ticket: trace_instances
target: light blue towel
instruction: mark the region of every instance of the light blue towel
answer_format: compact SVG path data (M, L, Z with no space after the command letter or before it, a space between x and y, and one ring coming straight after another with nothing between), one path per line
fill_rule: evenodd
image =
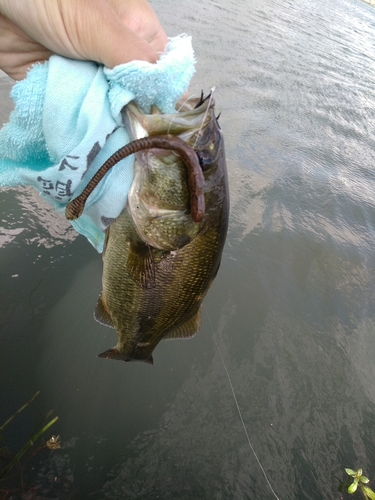
M32 185L40 192L45 200L54 205L56 212L63 213L68 202L80 193L94 174L110 155L130 141L121 119L121 109L133 99L146 113L154 103L163 113L173 113L178 99L186 92L194 71L195 61L190 37L182 35L170 40L164 53L155 65L138 60L110 69L94 63L77 61L53 55L47 63L35 65L29 72L26 79L15 84L11 93L15 106L9 121L0 131L0 186ZM121 161L112 169L89 197L83 215L76 221L72 222L73 227L87 238L100 253L103 248L104 232L113 219L118 216L126 203L128 191L132 182L134 160L132 156Z

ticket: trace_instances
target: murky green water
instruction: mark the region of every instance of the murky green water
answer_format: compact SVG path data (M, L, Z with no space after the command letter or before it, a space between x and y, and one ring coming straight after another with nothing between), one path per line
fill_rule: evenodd
M29 189L1 191L0 246L0 423L40 389L42 395L10 428L5 437L14 451L21 446L40 417L52 408L59 419L52 431L62 437L63 450L41 454L27 480L40 486L36 498L83 499L274 499L247 440L216 343L224 359L252 445L279 499L338 499L337 486L344 467L362 467L375 488L375 194L375 9L359 0L278 1L192 1L182 4L167 0L151 2L170 36L185 32L192 34L198 62L191 93L216 86L217 109L222 111L220 121L225 134L232 204L229 234L219 275L204 303L202 331L191 341L162 342L154 352L154 364L107 362L95 356L115 343L115 332L94 322L93 311L101 286L101 257ZM0 123L6 121L10 108L8 78L0 77Z

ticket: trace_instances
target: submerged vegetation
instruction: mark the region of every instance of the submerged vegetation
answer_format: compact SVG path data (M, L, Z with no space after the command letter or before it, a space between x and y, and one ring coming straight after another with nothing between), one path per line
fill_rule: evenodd
M15 455L3 442L3 431L17 416L30 406L40 393L38 390L31 399L6 420L0 427L0 492L1 498L7 498L9 494L15 493L19 488L11 490L7 486L9 481L19 478L21 491L25 490L23 478L23 474L26 470L26 466L31 458L35 456L40 451L44 449L57 449L61 447L59 436L52 436L46 443L42 438L42 442L37 447L33 447L46 431L58 420L57 416L49 420L53 412L51 409L39 422L35 427L30 436L20 450ZM28 456L24 455L30 450ZM13 469L18 469L15 473Z

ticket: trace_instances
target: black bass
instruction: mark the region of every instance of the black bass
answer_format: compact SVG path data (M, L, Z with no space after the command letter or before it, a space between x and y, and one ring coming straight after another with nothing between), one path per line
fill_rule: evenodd
M103 171L93 178L84 192L67 206L66 214L69 219L76 218L83 211L85 200L109 168L127 154L136 153L134 180L128 195L127 206L107 230L103 261L103 288L95 312L95 319L103 324L114 328L118 335L117 345L98 356L127 361L139 360L153 364L152 352L161 339L190 338L199 330L201 322L200 311L203 300L218 271L227 231L229 214L229 198L224 145L221 130L215 117L213 98L189 100L176 114L161 114L155 107L150 115L145 115L132 103L126 107L124 118L135 141L122 149L103 165Z

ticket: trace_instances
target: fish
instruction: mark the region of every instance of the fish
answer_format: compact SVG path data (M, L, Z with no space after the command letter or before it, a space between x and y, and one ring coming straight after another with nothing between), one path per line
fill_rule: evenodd
M140 361L153 364L153 351L162 339L180 339L193 337L200 328L202 303L219 270L229 222L229 192L223 135L215 113L215 104L211 94L205 98L201 97L184 102L176 113L163 114L154 106L148 114L143 113L135 103L129 103L123 111L123 118L133 142L121 149L103 165L101 173L91 182L91 186L67 206L66 217L72 219L78 217L83 210L86 199L110 167L131 151L135 153L134 179L129 192L126 206L116 220L107 228L103 256L102 290L93 315L97 321L116 330L118 340L115 346L98 355L102 358L129 361Z

